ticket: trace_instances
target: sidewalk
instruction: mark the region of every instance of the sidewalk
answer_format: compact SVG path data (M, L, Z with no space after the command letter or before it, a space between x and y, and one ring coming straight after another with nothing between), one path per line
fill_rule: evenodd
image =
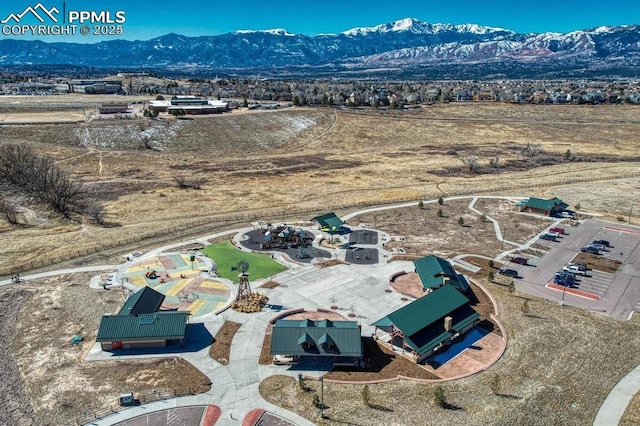
M619 381L610 392L600 408L593 423L594 426L605 426L618 425L627 407L636 393L640 391L640 366L638 366Z

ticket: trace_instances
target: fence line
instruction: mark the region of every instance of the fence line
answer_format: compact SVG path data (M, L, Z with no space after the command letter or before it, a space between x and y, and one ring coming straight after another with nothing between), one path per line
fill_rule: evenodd
M82 416L77 416L66 425L81 426L89 424L98 419L104 418L129 408L130 407L124 407L117 404L112 404L110 406L84 412ZM146 394L138 394L136 400L137 404L142 405L155 401L184 396L193 395L198 394L191 388L185 388L183 389L175 389L171 391L161 392L157 392Z
M413 201L418 202L419 198L406 196L373 203L367 201L363 201L328 204L321 208L315 206L291 208L285 207L266 209L255 211L231 212L218 215L194 218L189 225L181 226L177 225L170 228L164 228L148 231L114 242L91 246L77 251L73 254L69 253L45 258L43 257L17 265L0 269L0 275L7 276L17 272L22 272L48 266L95 253L108 249L120 247L160 236L169 233L181 231L186 231L194 225L204 225L219 222L229 222L263 220L290 218L296 215L316 213L322 211L351 209L349 208L382 205L389 205ZM457 190L424 192L421 199L430 199L444 197L491 193L531 188L537 185L522 181L498 186L491 188L461 188ZM601 177L580 177L556 179L551 183L555 186L579 183L604 181L631 178L640 176L640 172Z

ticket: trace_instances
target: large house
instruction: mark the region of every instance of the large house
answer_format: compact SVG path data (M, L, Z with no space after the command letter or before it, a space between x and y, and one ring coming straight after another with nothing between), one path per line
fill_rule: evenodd
M216 100L210 100L194 96L175 96L170 100L154 100L149 102L149 110L153 111L173 113L177 111L181 111L188 115L203 114L211 114L224 112L228 110L228 106L227 102Z
M384 331L389 339L388 343L413 357L420 364L440 349L450 344L452 340L472 329L479 320L480 316L469 304L469 300L451 285L444 285L409 304L385 316L372 324L375 328L374 336L378 338L378 331Z
M357 365L362 358L363 350L360 325L354 321L335 321L327 320L315 321L308 319L302 320L279 320L273 325L270 353L274 358L274 363L295 363L307 358L319 358L332 361L334 365Z
M150 287L145 287L129 297L116 315L104 315L101 320L96 341L101 343L102 350L108 351L126 349L144 349L165 347L174 343L183 344L189 312L172 310L168 311L160 310L165 296Z

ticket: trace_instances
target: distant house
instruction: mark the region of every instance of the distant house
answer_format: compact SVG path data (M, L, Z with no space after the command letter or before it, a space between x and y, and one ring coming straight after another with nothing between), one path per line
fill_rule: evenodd
M435 255L429 255L414 261L415 270L421 281L425 291L432 291L447 284L451 285L463 293L469 290L469 283L463 275L456 272L448 261Z
M107 351L126 349L144 349L165 347L173 343L183 344L185 336L186 326L190 313L185 311L160 311L165 296L150 287L145 287L129 297L116 315L104 315L101 320L96 341L101 343L102 350Z
M175 96L170 100L153 100L149 102L149 110L160 112L167 112L171 113L177 111L183 111L186 115L209 114L220 113L228 110L228 106L227 102L218 100L210 100L195 96L190 95L186 96Z
M554 216L567 209L568 205L557 197L550 199L546 199L531 197L529 199L523 200L516 204L516 209L521 212L525 212L545 215L546 216Z
M274 363L295 363L306 357L329 359L336 365L357 365L362 358L363 350L360 325L354 321L335 321L327 320L315 321L307 319L299 321L291 320L278 320L274 325L272 332L270 353L274 358Z
M109 104L103 104L98 108L100 114L108 114L127 113L132 111L127 103L111 103Z
M417 363L423 362L441 348L450 344L453 338L460 336L472 329L481 317L469 304L469 300L451 285L444 285L417 300L382 318L372 324L375 328L374 337L378 338L378 331L384 331L391 345L414 357Z

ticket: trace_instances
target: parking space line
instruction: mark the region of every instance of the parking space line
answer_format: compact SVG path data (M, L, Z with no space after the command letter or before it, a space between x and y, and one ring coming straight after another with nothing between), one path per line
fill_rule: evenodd
M602 229L617 231L623 233L633 234L640 235L640 231L631 230L623 228L619 228L610 226L604 226Z
M563 292L574 295L580 297L596 301L600 299L599 295L580 290L569 288L552 283L546 283L545 287L550 289Z

